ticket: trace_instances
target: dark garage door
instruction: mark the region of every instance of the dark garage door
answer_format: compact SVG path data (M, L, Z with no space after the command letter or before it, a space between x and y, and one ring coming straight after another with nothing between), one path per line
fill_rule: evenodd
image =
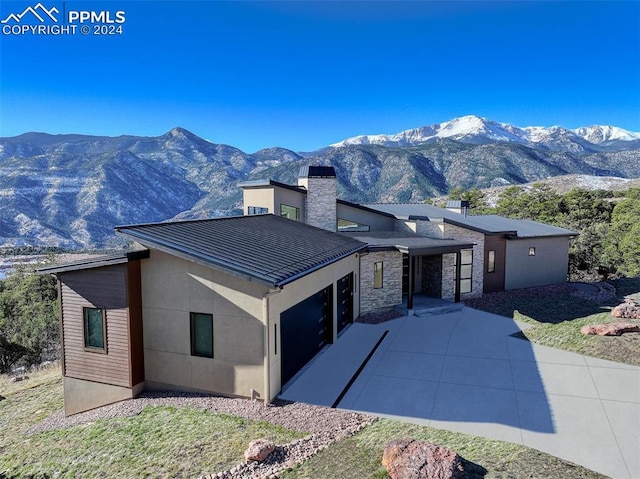
M353 323L353 273L351 273L337 281L337 330L338 334L349 324Z
M282 355L281 381L283 385L288 381L330 341L332 336L332 319L331 314L332 306L330 286L309 297L281 314L281 333Z

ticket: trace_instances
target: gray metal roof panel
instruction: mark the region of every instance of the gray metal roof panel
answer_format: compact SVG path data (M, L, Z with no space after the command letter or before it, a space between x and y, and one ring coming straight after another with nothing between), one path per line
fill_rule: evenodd
M52 274L109 266L126 263L132 261L147 258L149 257L149 250L145 250L129 251L124 252L98 256L67 263L56 264L39 267L36 271L42 274Z
M370 232L368 233L347 233L351 237L356 238L361 241L367 243L370 249L391 248L406 252L418 254L439 254L458 251L462 249L472 248L474 244L473 242L462 240L417 236L408 236L405 234L394 232Z
M576 232L567 229L530 220L524 220L508 218L496 215L465 215L434 206L422 203L414 203L410 204L370 204L366 207L392 214L400 219L419 219L445 222L488 234L511 234L520 237L575 236Z
M365 244L357 240L291 220L272 215L254 215L200 220L115 227L117 231L149 247L160 247L198 261L275 286L282 286L301 276L332 263L364 248Z

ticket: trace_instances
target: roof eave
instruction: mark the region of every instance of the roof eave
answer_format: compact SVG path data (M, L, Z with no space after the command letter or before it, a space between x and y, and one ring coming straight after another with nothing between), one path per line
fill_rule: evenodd
M149 258L149 249L144 250L132 251L124 253L121 257L97 257L71 263L55 265L45 266L36 269L36 272L40 274L55 274L74 271L111 266L128 263L128 262Z

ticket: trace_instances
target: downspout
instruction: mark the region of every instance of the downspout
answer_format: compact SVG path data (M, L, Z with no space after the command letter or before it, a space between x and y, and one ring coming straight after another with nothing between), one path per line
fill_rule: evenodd
M266 332L264 336L264 363L263 367L264 373L264 403L270 402L271 398L270 389L270 351L269 347L270 343L270 336L271 334L269 321L270 313L269 299L273 296L281 293L283 289L279 289L275 290L271 290L263 295L263 315Z

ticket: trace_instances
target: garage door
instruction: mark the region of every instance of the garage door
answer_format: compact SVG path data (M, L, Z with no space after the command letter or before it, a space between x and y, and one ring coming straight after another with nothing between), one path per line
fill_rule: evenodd
M338 335L349 324L353 323L353 272L337 281L337 325Z
M283 385L288 381L327 344L332 340L332 312L331 289L328 287L309 297L281 314L281 331L282 359L281 380Z

